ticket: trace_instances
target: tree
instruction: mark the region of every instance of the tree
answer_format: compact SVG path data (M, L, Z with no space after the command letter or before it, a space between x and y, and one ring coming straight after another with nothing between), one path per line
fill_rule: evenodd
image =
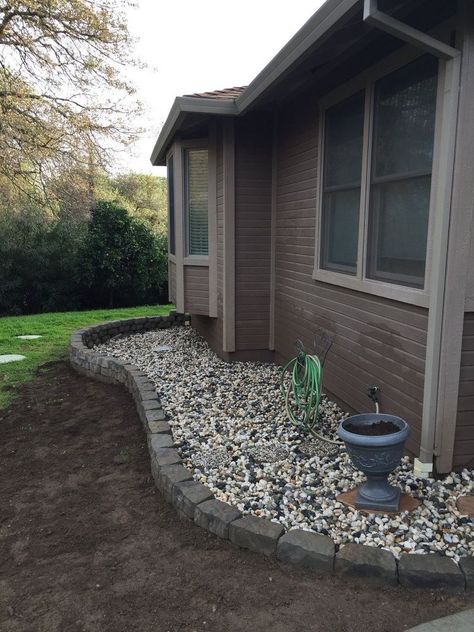
M80 165L84 168L105 164L114 142L129 142L134 137L129 123L139 106L134 100L132 87L121 77L122 68L133 63L130 56L131 42L122 10L129 4L124 0L0 0L0 173L25 191L32 180L45 186L47 179L61 168Z
M166 178L149 174L129 173L127 174L122 174L111 179L110 183L133 216L144 221L152 228L154 232L159 234L166 233L167 229L167 183Z
M145 301L158 302L163 298L167 274L166 241L161 237L157 236L142 222L131 217L127 211L113 203L101 201L93 209L86 236L79 254L77 275L79 286L85 287L85 293L90 304L108 306L143 304Z

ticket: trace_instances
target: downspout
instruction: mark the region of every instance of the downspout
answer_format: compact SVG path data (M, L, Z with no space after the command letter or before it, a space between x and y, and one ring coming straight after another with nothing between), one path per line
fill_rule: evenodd
M433 464L437 426L443 421L438 418L439 380L441 353L443 338L443 321L445 306L445 298L452 187L460 82L461 52L457 49L446 44L378 10L378 0L364 0L364 21L371 25L416 47L444 61L444 82L442 110L442 119L439 134L438 147L443 148L439 153L438 174L432 206L432 247L431 274L429 278L429 309L426 353L420 455L415 461L415 473L420 476L428 476L433 470Z

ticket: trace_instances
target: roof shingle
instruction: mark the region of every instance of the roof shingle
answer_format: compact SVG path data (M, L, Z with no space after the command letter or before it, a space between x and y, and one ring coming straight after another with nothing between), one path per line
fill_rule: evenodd
M227 88L219 90L196 93L184 95L186 97L206 98L213 99L225 99L223 100L236 99L244 91L247 86L240 87Z

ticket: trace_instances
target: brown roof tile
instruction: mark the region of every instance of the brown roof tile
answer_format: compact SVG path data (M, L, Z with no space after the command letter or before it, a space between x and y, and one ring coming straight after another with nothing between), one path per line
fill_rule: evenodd
M199 93L188 94L183 96L190 97L204 98L215 99L225 99L223 100L235 99L245 90L246 86L241 87L235 87L218 90Z

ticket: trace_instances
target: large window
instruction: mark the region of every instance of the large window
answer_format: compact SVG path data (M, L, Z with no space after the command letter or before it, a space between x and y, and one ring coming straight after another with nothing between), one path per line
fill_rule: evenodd
M324 151L321 208L319 269L416 288L424 288L435 122L437 83L437 61L427 55L367 86L364 91L326 110L324 120Z
M208 149L185 149L185 207L186 229L186 255L208 256Z

